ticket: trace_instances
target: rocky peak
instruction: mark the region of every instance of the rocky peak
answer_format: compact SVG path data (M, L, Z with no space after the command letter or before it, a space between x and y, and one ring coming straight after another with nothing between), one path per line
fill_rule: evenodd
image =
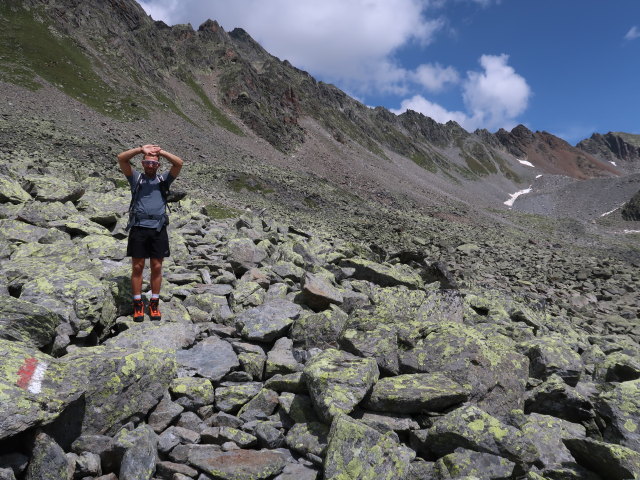
M595 133L588 139L583 140L577 144L578 148L602 160L618 164L620 162L620 167L635 172L640 169L640 135L635 135L617 132L609 132L606 134Z

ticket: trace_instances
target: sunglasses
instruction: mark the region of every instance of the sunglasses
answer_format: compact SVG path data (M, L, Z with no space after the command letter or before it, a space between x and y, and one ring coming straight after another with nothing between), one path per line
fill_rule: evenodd
M142 163L142 165L150 167L154 167L159 165L159 161L151 160L143 160Z

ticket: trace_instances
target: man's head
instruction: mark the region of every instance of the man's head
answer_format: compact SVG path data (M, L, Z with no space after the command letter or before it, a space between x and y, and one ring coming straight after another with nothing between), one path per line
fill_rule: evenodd
M158 155L146 154L142 160L142 164L144 171L147 176L155 176L160 164Z

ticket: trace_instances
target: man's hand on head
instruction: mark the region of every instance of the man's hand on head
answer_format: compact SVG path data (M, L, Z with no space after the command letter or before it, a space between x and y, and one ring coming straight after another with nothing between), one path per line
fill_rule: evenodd
M162 148L157 145L152 144L142 145L142 150L144 155L147 156L153 156L157 157Z

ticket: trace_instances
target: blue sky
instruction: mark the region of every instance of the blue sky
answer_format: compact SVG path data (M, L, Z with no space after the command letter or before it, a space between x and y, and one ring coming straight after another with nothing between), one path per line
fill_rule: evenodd
M310 73L317 79L332 83L369 106L382 105L398 114L410 107L441 122L453 119L469 131L485 127L493 132L500 128L510 129L521 122L532 130L545 130L561 137L573 144L595 132L619 131L640 134L640 0L376 0L174 0L147 0L140 3L153 18L171 24L190 23L196 28L208 18L216 20L228 31L241 26L270 53Z

